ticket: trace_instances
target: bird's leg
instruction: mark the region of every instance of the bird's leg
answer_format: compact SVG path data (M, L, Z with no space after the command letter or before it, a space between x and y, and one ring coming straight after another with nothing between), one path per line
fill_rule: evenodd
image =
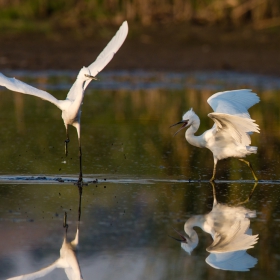
M66 128L66 133L65 148L65 156L69 155L68 154L68 147L67 146L70 141L67 126Z
M80 128L80 124L78 121L74 126L76 127L77 131L78 138L79 150L79 168L80 166L79 178L76 184L77 184L79 188L81 188L85 185L88 185L83 182L82 169L82 152L81 145Z
M68 229L67 218L67 214L65 211L64 215L63 226L65 228L66 234Z
M215 158L214 161L213 174L210 180L210 182L213 182L215 180L216 170L217 161Z
M82 193L83 189L82 186L78 186L79 192L79 201L78 216L78 221L80 224L81 212L81 207Z
M80 171L79 176L78 185L82 185L82 157L81 142L79 137L78 141L79 139L79 157Z
M254 186L250 193L248 197L245 201L238 203L238 205L241 205L246 203L249 202L252 196L254 191L258 184L258 181L254 183Z
M241 161L247 164L248 166L251 170L253 176L256 182L258 182L258 178L256 176L254 171L250 162L243 159L238 159Z
M215 183L212 181L210 181L211 187L212 185L213 195L213 208L217 203L216 194L216 190Z

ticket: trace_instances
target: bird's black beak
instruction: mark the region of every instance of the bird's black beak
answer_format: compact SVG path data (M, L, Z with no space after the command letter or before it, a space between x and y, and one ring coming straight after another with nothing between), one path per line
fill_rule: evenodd
M181 128L174 134L174 136L189 124L188 123L189 120L183 120L170 126L170 128L179 124L183 124Z
M94 80L98 80L96 77L91 75L86 74L84 75L88 78L90 78Z
M173 239L181 243L188 243L187 240L188 242L187 238L180 233L176 230L174 228L174 230L181 238L180 239L178 238L173 237L169 235L168 236Z

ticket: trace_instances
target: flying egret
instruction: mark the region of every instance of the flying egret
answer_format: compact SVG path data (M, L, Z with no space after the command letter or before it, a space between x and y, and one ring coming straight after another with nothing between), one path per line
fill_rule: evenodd
M209 181L214 181L216 173L216 167L218 160L224 159L230 157L236 157L247 164L251 170L255 181L259 181L255 174L249 161L242 159L247 155L257 152L257 147L253 146L250 146L251 142L250 135L253 132L259 132L259 127L249 115L248 110L250 107L259 102L259 97L254 93L247 89L242 89L215 93L207 101L214 111L214 112L207 114L214 122L213 127L199 136L195 136L200 124L200 118L193 112L192 108L183 115L183 120L171 126L171 127L179 124L184 124L176 133L189 126L185 134L186 140L192 145L201 148L205 147L212 151L214 160L213 176Z
M77 131L79 146L79 154L80 166L79 183L82 183L82 155L80 133L80 129L81 107L83 100L85 89L92 80L96 80L96 76L111 60L123 43L128 33L128 25L126 20L121 26L115 35L91 65L82 68L79 73L76 80L69 91L65 100L59 100L47 92L40 90L14 78L9 78L0 73L0 85L5 87L13 91L36 96L52 103L62 110L62 118L64 122L66 130L65 151L66 157L68 152L67 146L69 142L68 125L71 125L75 127Z
M181 247L190 254L198 244L199 239L194 227L199 227L204 231L208 233L212 236L213 242L211 245L206 248L207 252L215 254L224 253L246 250L254 247L252 246L258 242L258 235L252 235L252 232L250 228L250 218L256 217L256 211L247 209L242 206L229 206L225 204L221 204L217 202L215 188L213 183L213 202L212 211L205 215L194 215L187 220L184 226L185 236L176 231L180 235L181 239L179 239L172 237L174 239L181 242Z

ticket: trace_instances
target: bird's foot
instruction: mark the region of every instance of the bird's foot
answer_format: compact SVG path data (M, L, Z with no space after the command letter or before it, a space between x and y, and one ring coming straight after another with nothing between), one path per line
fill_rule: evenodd
M80 173L78 181L75 183L74 184L78 186L80 188L84 187L82 186L87 186L88 184L84 182L81 174Z

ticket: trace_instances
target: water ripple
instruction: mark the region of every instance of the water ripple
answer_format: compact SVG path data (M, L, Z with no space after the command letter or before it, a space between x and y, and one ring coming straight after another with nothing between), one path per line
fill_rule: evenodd
M98 75L98 82L92 82L89 87L93 89L106 90L137 90L160 89L176 90L193 89L197 89L201 90L206 89L216 91L223 90L226 88L255 88L267 90L272 89L280 89L280 78L277 77L229 71L207 71L179 72L169 72L147 71L138 70L128 71L105 71ZM14 76L20 79L28 78L35 87L41 87L42 81L39 82L35 80L41 78L47 79L44 86L46 90L69 90L77 74L77 71L62 71L58 70L38 71L8 71L3 72L9 76Z

